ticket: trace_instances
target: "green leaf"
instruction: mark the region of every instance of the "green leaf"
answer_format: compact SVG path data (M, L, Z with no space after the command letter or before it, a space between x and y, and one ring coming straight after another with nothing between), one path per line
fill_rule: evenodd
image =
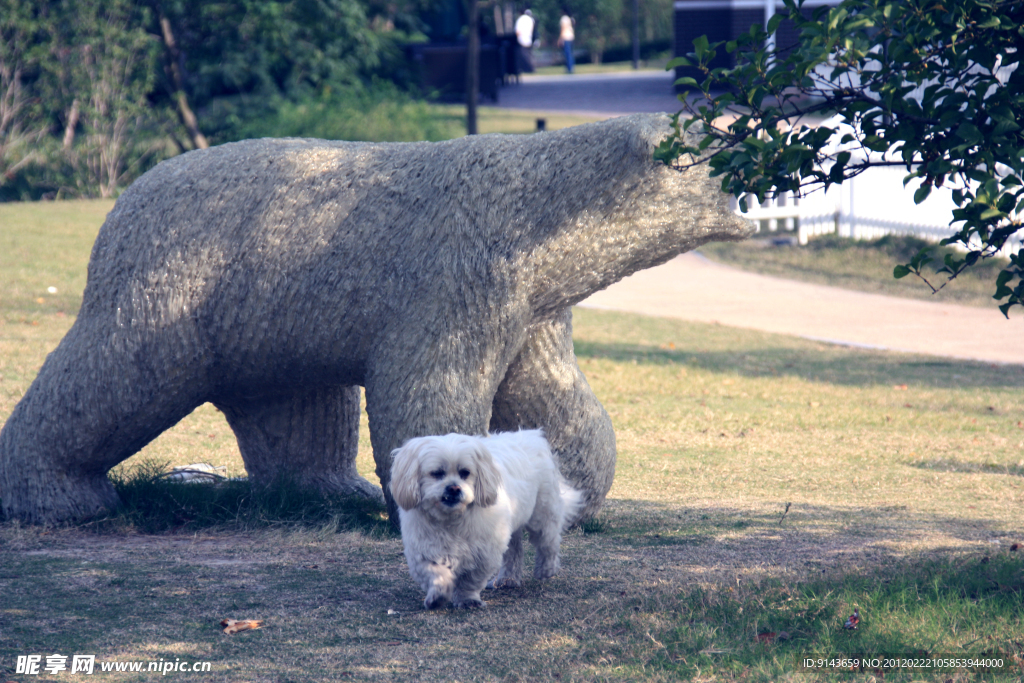
M972 123L964 120L956 130L956 136L969 142L974 142L982 139L981 131Z
M998 274L996 281L996 290L992 298L996 300L1005 298L1011 294L1013 290L1006 284L1014 277L1014 273L1004 270Z
M900 279L905 277L913 272L905 265L896 265L893 272L893 277L896 279Z

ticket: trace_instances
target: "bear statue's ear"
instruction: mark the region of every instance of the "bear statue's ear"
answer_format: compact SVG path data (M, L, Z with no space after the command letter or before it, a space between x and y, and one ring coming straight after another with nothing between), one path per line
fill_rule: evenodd
M391 478L389 486L394 500L403 510L410 510L416 507L422 500L419 477L419 459L420 451L424 445L424 440L420 438L408 440L401 448L392 452Z
M497 501L498 493L501 482L501 475L490 452L482 441L478 441L474 448L474 460L476 472L476 477L474 483L474 503L482 507L488 507L494 505Z

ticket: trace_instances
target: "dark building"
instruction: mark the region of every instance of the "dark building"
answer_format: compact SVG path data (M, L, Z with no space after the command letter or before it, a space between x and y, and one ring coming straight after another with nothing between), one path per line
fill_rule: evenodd
M674 56L684 56L694 51L693 39L705 35L710 43L733 40L748 32L753 24L764 26L768 12L766 6L772 4L772 0L692 0L675 0L674 5ZM783 21L776 33L776 43L781 48L796 44L798 36L791 22ZM717 51L716 57L710 64L711 68L734 66L734 54L727 53L724 48ZM805 15L809 17L816 7L838 4L838 0L807 0L803 6ZM690 76L700 80L702 75L696 68L677 67L676 77ZM775 2L774 6L776 13L785 9L783 2Z

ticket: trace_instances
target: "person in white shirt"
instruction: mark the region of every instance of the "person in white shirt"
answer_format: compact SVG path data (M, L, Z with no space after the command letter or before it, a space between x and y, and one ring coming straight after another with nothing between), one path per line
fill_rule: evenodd
M515 31L519 47L518 51L519 59L519 71L525 73L530 73L534 71L531 48L533 44L533 38L536 22L530 9L527 9L517 20L515 24Z
M573 45L575 37L574 32L574 20L569 14L568 10L563 8L559 24L560 33L557 43L563 49L565 56L565 62L567 73L573 73L574 69L574 64Z

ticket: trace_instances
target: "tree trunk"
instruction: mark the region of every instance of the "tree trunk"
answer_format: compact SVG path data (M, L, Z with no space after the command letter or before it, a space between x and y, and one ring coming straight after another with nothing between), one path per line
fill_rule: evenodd
M80 117L80 108L79 101L76 97L73 101L67 118L62 146L64 151L66 152L71 150L75 138L76 130Z
M184 79L180 63L180 52L177 47L169 19L164 15L161 8L159 20L165 45L167 49L167 56L175 92L175 97L180 118L187 130L194 145L197 149L204 149L209 147L209 143L199 129L197 118L189 105L184 86Z

